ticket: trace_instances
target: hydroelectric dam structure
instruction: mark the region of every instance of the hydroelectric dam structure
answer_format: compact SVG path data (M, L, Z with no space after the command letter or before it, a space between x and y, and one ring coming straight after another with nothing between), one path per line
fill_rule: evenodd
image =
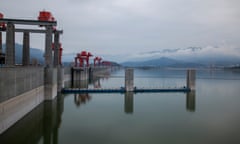
M113 89L98 89L74 88L73 85L78 85L80 81L88 80L90 76L119 66L113 65L108 61L104 61L98 56L94 58L94 66L89 66L89 57L93 56L90 52L83 51L75 56L75 65L67 67L63 67L61 62L62 50L60 41L60 37L63 33L63 30L59 30L56 28L57 22L50 12L45 11L41 11L37 20L4 18L0 12L0 134L4 132L22 118L44 101L51 103L48 108L56 109L57 107L53 101L60 93L114 93L118 92L123 93L154 92L186 92L195 91L195 70L187 70L186 87L177 88L161 89L140 88L134 87L134 70L128 67L125 71L125 86ZM44 60L44 64L40 65L35 61L30 61L30 45L31 33L40 34L45 35ZM23 33L23 42L22 63L17 65L15 55L15 33ZM6 33L6 48L3 52L2 35ZM26 27L31 26L31 28L20 28L17 26L24 26Z

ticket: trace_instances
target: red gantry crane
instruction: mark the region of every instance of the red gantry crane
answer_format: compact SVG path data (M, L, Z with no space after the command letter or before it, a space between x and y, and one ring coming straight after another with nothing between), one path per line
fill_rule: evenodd
M89 67L89 58L93 56L90 52L82 51L80 54L79 52L75 58L75 66L78 67L85 67L83 66ZM86 65L83 63L86 62ZM78 62L79 60L79 64L78 66Z
M102 58L97 56L97 57L94 58L94 66L99 65L100 65L100 64L102 60Z
M55 21L55 19L51 13L51 12L43 10L44 11L40 11L39 13L38 20L41 21ZM56 28L57 27L53 26L53 30L56 30Z
M6 30L6 24L4 22L0 22L0 29L2 30ZM0 14L0 19L3 19L4 17L4 16L1 12Z

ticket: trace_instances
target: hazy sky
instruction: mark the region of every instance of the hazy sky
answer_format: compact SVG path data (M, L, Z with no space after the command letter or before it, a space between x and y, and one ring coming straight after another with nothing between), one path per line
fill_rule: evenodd
M61 39L65 53L79 52L83 50L86 50L98 55L105 54L128 54L141 53L149 51L155 51L163 49L167 49L184 48L194 46L204 47L215 46L221 47L223 44L226 51L231 50L227 47L236 48L240 48L240 0L20 0L0 0L0 12L4 13L6 18L24 18L37 19L39 12L44 9L52 12L58 23L58 28L65 30ZM44 40L43 36L33 34L31 41L31 46L37 48L43 49L44 45ZM22 35L18 34L16 40L18 43L22 43Z

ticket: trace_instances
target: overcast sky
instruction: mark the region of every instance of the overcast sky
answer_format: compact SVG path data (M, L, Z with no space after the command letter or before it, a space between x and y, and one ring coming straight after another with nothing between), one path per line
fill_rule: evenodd
M230 48L240 48L240 0L20 0L0 0L0 11L4 14L6 18L18 18L37 19L39 11L43 10L51 11L58 23L58 28L63 29L64 33L61 39L65 53L79 52L83 50L89 51L96 55L113 54L111 55L142 53L150 51L157 51L163 49L169 49L184 48L193 46L204 47L220 47L224 44L224 49L229 52ZM44 40L43 36L33 34L31 40L31 46L37 48L44 49ZM16 37L16 42L22 43L22 37L19 33Z

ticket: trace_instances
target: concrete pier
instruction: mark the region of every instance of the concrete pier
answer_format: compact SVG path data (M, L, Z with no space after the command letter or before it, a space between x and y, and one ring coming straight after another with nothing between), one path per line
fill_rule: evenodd
M125 69L125 88L127 92L135 91L134 90L134 70L132 68L129 68Z
M54 35L54 60L53 58L54 62L53 60L54 67L58 66L60 64L59 57L60 50L59 37L59 32L55 32Z
M5 64L5 54L3 53L2 42L2 33L0 30L0 67Z
M29 32L24 32L23 35L23 45L22 60L22 65L24 66L28 66L30 63L30 36Z
M6 65L9 66L15 66L15 33L14 31L15 27L13 23L9 23L7 24L6 35Z
M62 88L64 88L64 68L63 68L60 66L58 66L57 69L57 91L60 92L61 92Z
M46 30L45 43L45 66L48 67L52 67L53 62L52 61L52 26L46 26Z
M71 73L72 73L72 77L71 79L72 87L77 88L86 88L88 87L89 77L89 69L87 68L72 68Z
M196 70L192 69L188 70L187 71L187 80L186 78L187 82L186 81L187 85L187 89L188 88L191 90L195 90L195 86L196 76Z
M58 86L57 79L58 74L57 72L57 68L51 68L47 67L45 68L44 69L44 84L45 96L45 100L50 100L54 99L57 95L57 84Z
M2 46L2 32L0 30L0 55L3 51Z

